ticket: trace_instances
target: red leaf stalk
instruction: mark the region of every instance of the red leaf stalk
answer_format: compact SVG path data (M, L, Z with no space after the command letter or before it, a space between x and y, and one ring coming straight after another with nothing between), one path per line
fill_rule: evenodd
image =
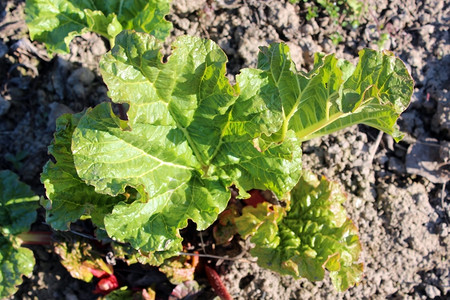
M209 282L212 287L216 293L221 299L222 300L233 300L233 299L227 290L219 276L217 272L212 268L206 265L205 266L205 271Z
M94 269L95 268L90 268L91 273L96 277L100 279L96 286L95 291L94 289L93 293L96 294L106 295L115 290L119 288L119 284L117 279L115 275L114 274L110 274L102 270Z

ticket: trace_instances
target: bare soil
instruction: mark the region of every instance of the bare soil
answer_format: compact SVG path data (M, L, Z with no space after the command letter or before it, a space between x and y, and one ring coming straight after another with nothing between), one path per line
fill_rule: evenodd
M366 47L391 50L406 63L415 81L415 87L411 105L398 121L406 136L398 145L388 135L382 135L380 144L376 142L379 132L365 126L356 126L329 136L304 143L304 166L343 184L348 194L347 210L360 231L366 275L360 284L343 293L336 293L328 280L313 283L276 274L247 261L224 263L218 268L226 286L234 299L450 299L449 231L450 209L449 189L450 133L450 41L449 32L450 1L382 0L368 4L358 27L345 26L322 11L312 21L305 20L310 3L291 4L288 0L173 0L171 13L167 18L175 24L169 42L179 35L186 34L210 38L220 45L229 57L228 75L232 80L242 67L256 67L258 47L282 41L288 44L299 70L311 69L314 52L336 53L337 57L356 62L359 50ZM107 100L106 88L98 72L98 61L109 45L96 35L88 34L73 40L71 54L49 58L42 44L30 42L24 20L24 1L7 0L0 2L0 168L13 170L41 196L46 195L39 179L42 168L48 159L47 148L52 139L56 118L64 112L77 112ZM71 278L49 247L33 246L38 261L32 277L25 280L13 299L95 299L94 286ZM41 217L34 227L45 230L41 212Z

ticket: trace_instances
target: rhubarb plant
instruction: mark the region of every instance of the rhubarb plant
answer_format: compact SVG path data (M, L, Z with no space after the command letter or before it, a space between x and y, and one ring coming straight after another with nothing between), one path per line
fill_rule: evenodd
M22 281L22 275L30 276L33 270L35 262L33 252L29 249L21 247L22 241L20 234L29 231L31 224L36 220L36 210L38 206L39 197L32 192L29 186L21 182L16 174L8 170L4 170L0 172L0 267L0 297L5 298L15 293L17 287Z
M397 117L408 106L413 88L413 82L403 63L390 52L362 50L357 66L331 55L316 54L314 68L308 73L298 72L290 57L288 46L282 43L261 48L256 69L242 69L233 86L225 76L227 57L213 41L187 36L180 37L174 42L172 55L163 63L160 41L148 34L123 30L116 38L114 47L100 62L101 72L113 103L104 103L75 115L65 115L58 119L54 142L49 150L57 162L48 161L41 178L47 190L47 222L59 230L67 229L70 222L89 217L114 240L129 244L141 254L151 257L153 263L158 264L182 250L180 231L191 219L200 231L210 226L227 206L231 185L240 191L240 198L247 198L251 189L270 190L280 199L291 199L291 210L273 207L273 219L269 222L259 219L257 228L266 227L273 233L257 254L263 265L269 266L268 259L272 258L282 272L315 280L323 277L323 265L329 270L337 288L342 290L358 281L359 275L352 277L348 273L360 271L358 240L350 221L344 221L340 202L334 188L302 177L301 142L330 133L354 124L367 124L392 135L397 141L402 137L396 126ZM305 215L302 211L308 201L317 201L317 214ZM127 109L126 116L117 116L113 108L118 104ZM248 228L245 235L262 236ZM292 241L285 238L289 229Z
M162 40L166 39L173 25L164 18L170 11L170 0L136 0L132 1L116 0L101 1L97 0L26 0L26 17L31 39L45 43L49 53L70 53L69 45L72 39L87 32L94 32L109 40L112 47L116 35L125 29L132 29L137 31L149 33Z

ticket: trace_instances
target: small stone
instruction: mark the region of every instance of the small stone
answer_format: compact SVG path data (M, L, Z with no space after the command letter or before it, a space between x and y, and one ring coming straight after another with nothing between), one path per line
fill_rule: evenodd
M51 75L51 85L56 93L60 100L63 100L65 97L65 84L71 67L71 63L58 56L56 59Z
M88 85L92 83L92 82L95 78L95 74L90 70L86 68L82 67L72 72L67 81L68 84L71 85L78 83L81 83L87 86Z
M388 170L389 168L389 170L399 174L401 174L405 173L405 166L401 160L395 157L391 157L389 160Z
M381 155L377 158L377 160L380 165L384 165L385 163L389 161L389 158L388 157L385 153Z
M75 97L81 99L86 97L85 89L82 83L77 83L71 86L71 90L75 96Z
M306 35L310 35L313 34L314 30L312 25L308 24L306 24L301 28L301 32Z
M0 116L2 116L6 114L8 112L11 105L12 104L1 96L0 97Z
M51 131L55 130L56 119L62 115L66 113L74 113L72 109L69 107L61 103L55 102L53 102L49 104L50 112L48 117L47 126L47 130Z
M428 285L425 287L425 291L429 299L435 299L433 298L437 297L441 296L441 292L436 286L432 285Z
M184 30L186 31L188 30L190 25L190 21L186 18L180 18L178 22L179 27Z
M434 183L443 183L449 180L449 175L445 168L438 167L444 162L446 157L444 153L448 151L444 142L441 146L437 139L427 138L417 142L417 143L409 146L406 156L405 165L406 163L406 171L410 174L416 174L424 177ZM441 150L442 147L445 150Z
M410 56L408 60L409 64L414 67L418 67L422 65L422 53L418 51L413 49L409 53Z
M90 70L86 68L82 67L73 72L69 77L66 84L67 89L71 92L71 95L78 99L85 98L88 91L88 88L91 84L95 78L95 74Z
M384 134L383 136L383 140L386 148L391 151L394 151L394 141L392 137L393 136L387 135L389 134Z
M105 54L107 51L104 41L99 37L95 35L94 34L90 40L90 48L93 55L98 56Z
M314 20L316 19L312 19L309 21L313 29L313 34L318 34L320 32L320 28L316 21Z
M172 8L176 13L180 14L184 14L193 13L193 12L202 10L206 5L206 0L182 0L178 1L174 1Z
M448 236L449 234L449 230L447 224L443 223L442 224L440 230L440 236L444 238Z
M433 33L435 28L435 26L430 24L428 24L421 27L421 34L424 35L428 35Z

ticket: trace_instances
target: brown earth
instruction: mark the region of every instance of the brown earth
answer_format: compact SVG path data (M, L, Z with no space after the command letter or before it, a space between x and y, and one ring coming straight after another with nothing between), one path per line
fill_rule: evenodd
M322 11L314 20L306 21L309 3L292 4L284 0L216 0L174 0L169 18L175 26L170 39L183 34L187 34L210 38L219 44L229 57L228 72L231 79L244 67L255 67L258 47L281 41L287 42L299 70L311 69L314 52L336 53L337 57L356 62L358 51L364 47L390 49L407 64L415 81L415 87L411 105L398 121L406 136L398 145L387 135L382 135L380 144L376 143L378 131L364 126L355 126L327 137L306 142L303 147L305 167L342 183L348 193L347 210L359 229L364 252L365 276L362 282L344 293L335 293L329 280L313 283L276 274L247 261L228 263L220 267L225 284L235 299L444 299L450 297L449 229L450 207L449 196L450 124L450 46L449 27L450 1L383 0L368 5L357 28L345 27ZM107 100L106 89L98 73L97 64L100 56L108 49L103 40L94 35L85 35L72 42L72 54L49 59L42 45L29 41L23 13L24 1L9 0L0 3L0 169L12 169L41 196L45 192L39 181L39 174L48 158L47 147L51 141L56 117L65 112L77 112ZM31 279L26 279L14 299L91 299L93 286L71 278L48 247L33 247L38 262Z

